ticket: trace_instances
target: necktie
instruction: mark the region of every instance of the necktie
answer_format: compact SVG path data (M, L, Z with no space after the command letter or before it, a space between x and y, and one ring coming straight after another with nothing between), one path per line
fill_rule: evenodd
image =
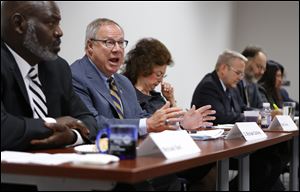
M42 90L42 86L41 85L38 77L38 73L36 68L32 67L29 71L28 73L29 81L29 90L31 93L31 94L33 101L34 118L45 118L47 115L46 99L44 94Z
M107 80L109 84L110 92L110 94L112 98L114 104L116 108L116 110L120 119L124 119L124 115L122 106L120 97L118 89L115 83L115 81L112 77Z
M233 100L232 101L232 96L229 90L230 89L226 89L226 93L225 91L227 97L229 101L231 111L234 111Z

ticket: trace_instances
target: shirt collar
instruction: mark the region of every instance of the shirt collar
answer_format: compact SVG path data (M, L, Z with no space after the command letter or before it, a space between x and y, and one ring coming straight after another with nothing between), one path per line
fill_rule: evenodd
M6 44L6 46L7 46L9 50L12 54L17 64L23 78L23 79L26 78L27 75L29 71L32 67L35 67L37 71L38 69L38 65L31 66L28 62L27 62L18 54Z
M219 79L221 83L223 89L226 93L226 89L227 89L224 83L221 79Z
M107 82L107 80L111 77L107 77L104 75L105 74L101 72L96 66L93 62L89 57L87 57L92 64L92 65L96 70L100 77L103 81ZM114 75L111 76L114 78Z

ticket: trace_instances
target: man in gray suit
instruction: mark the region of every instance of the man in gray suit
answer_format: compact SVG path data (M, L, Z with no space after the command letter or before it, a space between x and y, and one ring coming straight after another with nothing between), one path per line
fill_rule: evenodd
M183 110L177 107L170 107L170 103L168 102L151 116L142 110L137 99L134 87L130 81L124 76L117 73L124 61L124 50L128 42L124 38L124 34L123 30L115 21L103 18L95 20L88 25L86 32L86 40L85 49L86 55L82 58L74 62L71 67L73 78L73 85L77 93L92 113L96 119L98 124L98 129L102 129L108 124L135 124L139 129L139 135L143 136L150 132L160 132L166 130L177 130L179 121L182 128L187 129L195 129L204 126L209 126L213 124L207 121L215 119L209 115L214 114L215 110L210 110L211 106L205 106L196 110L194 106L187 112L183 112ZM165 186L164 190L180 190L180 184L174 174L169 176L161 177L151 180L148 186L145 181L133 187L138 190L149 190L157 184L160 186ZM113 85L110 83L114 81Z
M248 46L243 50L242 55L244 56L249 60L246 62L245 73L243 80L238 83L237 87L241 95L245 105L249 108L258 108L256 109L262 108L262 100L259 92L257 83L264 73L266 68L266 64L267 60L266 55L260 47L254 46Z
M103 18L95 20L88 25L86 32L86 43L85 47L86 55L82 58L74 62L71 67L73 78L73 85L77 93L86 105L94 115L97 121L99 130L109 124L136 124L139 128L139 135L142 136L150 132L159 132L165 130L172 130L177 129L176 123L180 122L182 128L187 129L194 129L203 126L208 126L213 125L209 121L215 118L209 115L215 112L210 110L210 106L205 106L197 110L194 108L185 113L182 109L175 107L171 108L169 102L151 116L144 112L138 103L134 87L126 77L117 73L124 61L124 50L128 42L124 38L124 34L123 30L115 21ZM119 93L120 106L116 107L114 100L110 94L109 81L112 76ZM122 117L118 116L122 110Z

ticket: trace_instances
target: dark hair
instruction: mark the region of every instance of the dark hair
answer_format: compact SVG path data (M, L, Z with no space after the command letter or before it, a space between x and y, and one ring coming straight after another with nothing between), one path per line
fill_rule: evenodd
M138 76L141 75L146 76L144 77L151 75L155 66L171 65L173 62L172 57L169 51L164 44L159 41L159 40L152 38L144 38L140 40L139 40L135 47L131 50L130 50L126 56L125 63L124 75L131 81L133 85L135 85L137 81Z
M282 73L283 76L284 69L282 65L277 62L272 60L268 60L267 63L265 72L261 78L258 82L260 85L264 87L268 96L268 98L273 98L276 104L280 106L281 106L282 102L282 98L280 94L280 89L277 89L275 88L276 76L277 71L280 70Z
M263 52L264 53L262 49L263 48L261 48L257 46L248 46L242 51L242 55L243 55L247 58L254 58L259 52Z

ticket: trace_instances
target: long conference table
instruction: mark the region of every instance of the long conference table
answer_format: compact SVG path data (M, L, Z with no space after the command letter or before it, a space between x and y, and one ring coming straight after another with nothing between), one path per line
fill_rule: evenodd
M167 159L161 154L156 154L148 156L142 156L132 160L122 160L116 163L104 165L91 165L67 163L53 166L34 164L20 164L1 162L1 183L9 183L32 184L37 185L39 190L111 190L115 186L117 182L121 182L133 184L149 179L173 173L213 162L217 162L217 167L218 173L216 185L216 190L229 190L229 158L234 157L239 157L240 161L239 172L239 190L249 190L249 155L254 151L260 149L289 140L293 141L293 152L292 165L293 171L290 178L292 184L289 189L298 191L299 181L298 182L299 151L297 140L299 136L299 131L291 133L283 132L266 132L268 138L251 141L246 141L242 138L227 140L221 138L213 140L201 141L196 141L202 152L173 159ZM37 151L35 152L56 153L74 153L74 148L65 148L63 149L56 149Z

